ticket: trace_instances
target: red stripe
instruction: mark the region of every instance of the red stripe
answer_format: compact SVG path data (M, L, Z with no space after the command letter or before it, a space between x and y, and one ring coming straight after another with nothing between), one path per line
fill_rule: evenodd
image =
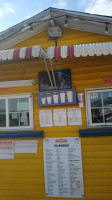
M61 56L61 50L60 46L56 47L54 49L54 57L56 58L60 58Z
M28 58L30 58L32 55L32 47L27 47L26 49L26 53L25 57Z
M19 59L19 55L20 49L15 49L13 55L14 60L15 59Z
M71 58L74 57L74 47L75 46L72 45L68 46L67 51L67 56Z

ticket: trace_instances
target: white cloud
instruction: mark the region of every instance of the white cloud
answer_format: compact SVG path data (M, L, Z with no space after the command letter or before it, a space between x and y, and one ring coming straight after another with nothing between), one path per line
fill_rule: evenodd
M37 12L32 13L34 12L30 12L30 14L29 12L25 18L26 19L30 18L35 15L37 14L37 13ZM40 12L42 11L41 9L38 13Z
M32 13L28 13L26 17L24 18L27 19L33 16Z
M57 2L52 4L53 7L60 8L65 8L67 4L65 0L57 0Z
M86 3L87 8L86 6L85 12L87 12L93 14L105 15L112 16L112 1L110 0L90 0L92 1L88 2L88 6Z
M5 3L7 4L4 4L4 13L13 13L14 14L15 13L15 9L14 6L9 3Z
M3 17L3 12L1 8L0 11L0 17Z
M15 10L14 6L9 3L5 3L5 4L0 5L0 18L3 17L5 17L3 16L10 13L15 14Z

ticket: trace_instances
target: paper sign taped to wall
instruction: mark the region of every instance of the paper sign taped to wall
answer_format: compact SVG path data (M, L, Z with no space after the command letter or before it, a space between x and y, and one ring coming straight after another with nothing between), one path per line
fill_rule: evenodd
M82 125L82 119L81 112L81 108L68 108L68 125Z
M81 143L80 138L76 137L67 137L63 138L45 138L44 141L44 162L45 182L45 186L46 196L55 197L64 197L79 198L83 198L84 196L83 179L82 168L81 147Z
M13 159L14 157L14 141L12 140L0 140L0 159Z
M54 126L67 126L67 120L66 109L53 109L53 114Z
M52 127L53 126L52 115L52 110L51 109L49 110L40 110L39 113L40 127Z
M15 146L14 153L37 153L37 143L38 145L37 140L15 140Z

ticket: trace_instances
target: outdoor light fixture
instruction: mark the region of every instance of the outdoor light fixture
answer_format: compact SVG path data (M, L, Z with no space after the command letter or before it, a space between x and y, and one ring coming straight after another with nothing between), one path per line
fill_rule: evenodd
M66 17L64 26L67 27L68 21L68 14Z
M105 30L105 34L108 35L108 21L106 24Z
M52 19L50 20L51 26L55 26L54 20Z
M30 25L29 23L31 32L33 32L33 28L31 24Z
M19 80L15 81L8 81L0 82L0 88L4 88L17 87L31 86L33 86L35 84L34 80Z

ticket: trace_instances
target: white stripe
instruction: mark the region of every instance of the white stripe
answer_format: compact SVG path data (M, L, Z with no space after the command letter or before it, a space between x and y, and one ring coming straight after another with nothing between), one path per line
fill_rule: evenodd
M50 59L54 58L54 47L48 47L47 54Z
M22 59L24 59L26 54L26 47L22 48L21 48L19 53L19 57Z
M40 52L41 48L40 46L33 46L32 49L32 56L35 57L39 57L40 56Z
M12 60L13 58L13 54L15 49L10 49L12 50L7 50L8 52L8 60Z
M4 50L3 49L1 58L3 61L7 60L7 54L8 54L7 50Z
M67 56L67 46L61 46L61 56L62 58L66 58Z

